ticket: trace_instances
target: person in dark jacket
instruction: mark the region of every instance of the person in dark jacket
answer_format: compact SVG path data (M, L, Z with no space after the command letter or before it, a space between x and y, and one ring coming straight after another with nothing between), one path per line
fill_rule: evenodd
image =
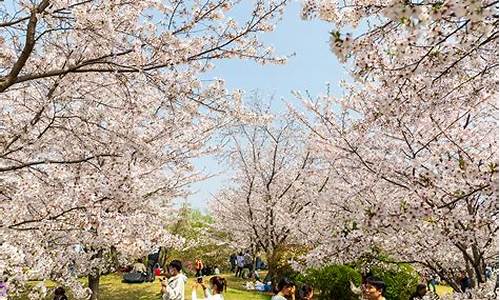
M471 288L472 284L471 280L468 276L466 272L462 272L460 282L461 291L464 293L469 289Z
M231 255L229 259L231 267L231 272L235 272L236 270L237 261L236 260L236 254L235 253L231 254Z

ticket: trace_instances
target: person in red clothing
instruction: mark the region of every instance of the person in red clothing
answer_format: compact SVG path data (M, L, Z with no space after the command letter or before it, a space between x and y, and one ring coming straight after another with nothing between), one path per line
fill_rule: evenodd
M202 275L203 264L201 260L202 259L197 258L196 260L195 258L195 262L194 264L196 273L196 277L201 277Z

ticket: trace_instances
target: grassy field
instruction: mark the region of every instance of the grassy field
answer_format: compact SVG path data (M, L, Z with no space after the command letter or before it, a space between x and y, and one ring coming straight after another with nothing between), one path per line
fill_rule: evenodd
M122 277L117 274L112 274L101 277L100 282L100 299L105 300L157 300L161 299L160 288L160 283L158 279L150 283L130 284L122 282ZM253 291L247 291L242 286L245 281L230 275L222 275L228 280L228 287L224 295L225 300L269 300L272 296ZM193 286L195 282L195 278L189 278L186 285L185 300L191 300ZM203 298L203 294L200 287L197 294L200 300ZM48 284L50 290L54 290L55 286L53 282ZM51 294L44 300L52 300L53 295ZM21 297L14 300L22 300L27 299L27 297ZM70 293L68 293L69 299L73 299Z
M453 290L450 286L438 285L436 287L436 293L440 296L447 295L445 294L450 294L454 291Z
M151 283L130 284L122 283L122 277L117 274L102 276L100 283L100 289L101 295L100 299L105 300L157 300L161 299L160 288L160 283L158 279ZM253 291L246 291L242 285L246 281L227 274L223 275L228 281L228 288L224 295L225 300L269 300L272 296ZM185 300L191 300L192 288L195 282L195 278L189 278L186 285ZM437 293L441 296L452 292L451 287L436 285ZM202 292L199 288L197 296L202 299ZM50 282L49 286L53 291L54 284ZM26 297L22 297L15 300L22 300L27 299ZM45 300L51 300L53 296L51 295ZM73 299L70 294L68 299Z
M121 277L116 275L107 275L101 282L102 299L117 300L157 300L161 297L160 290L160 282L157 280L151 283L132 284L122 283L121 281ZM229 275L230 276L225 276L228 281L228 288L224 295L225 300L248 300L252 299L259 300L268 300L272 297L264 294L251 291L246 291L242 286L244 281L233 276ZM195 282L195 278L189 278L186 285L185 300L191 300L192 288ZM197 294L199 298L203 297L202 289L199 289Z

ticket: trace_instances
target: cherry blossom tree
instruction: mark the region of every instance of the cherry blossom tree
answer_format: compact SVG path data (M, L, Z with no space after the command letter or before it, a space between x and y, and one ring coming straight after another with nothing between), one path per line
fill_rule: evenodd
M169 222L172 199L185 195L187 186L201 177L191 165L191 159L212 150L207 144L215 130L235 120L244 120L246 116L238 100L227 91L222 80L202 81L200 75L212 68L214 60L233 58L252 59L260 63L283 63L284 59L278 58L257 39L259 33L272 30L274 21L281 13L286 1L255 1L243 23L226 16L239 1L217 0L193 1L156 1L42 0L0 3L0 98L1 102L0 129L0 250L0 274L7 277L11 292L15 292L30 278L58 280L71 287L80 298L86 293L75 279L77 275L88 275L93 299L98 299L98 276L112 269L118 264L145 254L155 246L177 244L177 239L163 230ZM45 291L42 283L39 288L40 294L31 294L32 298L40 298Z
M478 286L485 282L484 266L498 259L498 1L335 1L307 0L303 7L303 18L319 18L335 25L330 37L331 50L351 71L353 83L343 83L345 95L338 98L325 93L315 100L297 93L307 111L294 110L296 117L310 128L314 153L330 164L330 182L335 188L334 197L319 198L317 208L327 212L320 228L310 237L317 247L308 257L310 265L328 261L349 261L365 255L389 257L391 262L411 262L422 268L436 272L458 292L457 269L466 270Z
M214 217L217 228L227 232L236 248L256 248L265 253L269 268L269 273L274 283L279 256L279 250L288 245L299 244L307 233L309 227L313 227L314 214L310 208L317 194L321 194L329 178L316 172L315 161L305 143L304 133L295 121L289 121L284 118L276 119L266 124L242 125L229 135L227 163L234 167L232 178L209 204L210 210Z

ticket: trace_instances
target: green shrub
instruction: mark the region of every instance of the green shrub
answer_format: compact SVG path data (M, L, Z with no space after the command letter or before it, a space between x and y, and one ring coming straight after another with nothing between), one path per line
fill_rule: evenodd
M329 300L333 299L340 300L350 300L359 299L357 295L353 294L350 288L350 280L358 287L361 285L361 276L360 272L357 268L346 265L330 265L317 269L309 269L304 273L292 277L297 283L306 283L314 287L319 296L318 300ZM420 280L418 274L410 264L402 264L397 266L376 266L371 268L372 275L381 279L386 283L386 290L384 295L387 300L407 300L411 296Z
M319 299L322 300L329 300L333 299L340 300L347 300L358 299L356 295L353 294L350 288L350 280L357 286L361 285L361 274L355 269L345 265L330 265L317 269L310 269L300 276L297 276L295 279L313 286L317 292L320 292Z
M416 286L420 283L420 279L418 274L411 265L407 264L402 264L400 265L387 268L378 267L374 267L370 270L374 276L378 277L384 281L386 285L385 298L388 300L407 300L415 290Z
M282 277L287 277L293 280L300 274L289 264L292 260L300 262L300 258L306 254L308 250L306 246L300 245L287 244L277 248L274 254L274 258L268 259L268 264L269 270L273 275L275 277L270 279L276 284Z

